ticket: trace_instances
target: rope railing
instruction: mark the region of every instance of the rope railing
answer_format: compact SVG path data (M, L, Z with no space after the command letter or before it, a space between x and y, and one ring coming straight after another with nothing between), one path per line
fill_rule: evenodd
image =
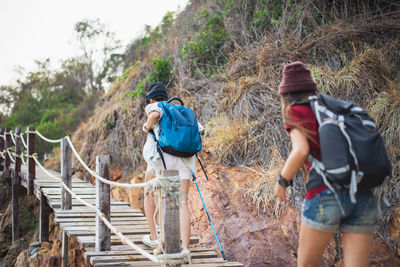
M106 215L99 210L95 205L89 203L78 196L63 182L61 178L55 176L46 170L37 159L37 155L36 153L32 155L27 155L28 158L33 158L36 164L42 169L45 174L59 182L64 189L72 196L84 205L95 211L106 227L119 237L122 242L138 252L150 260L156 263L178 264L183 262L182 260L187 257L186 252L175 253L171 254L166 254L159 243L159 251L161 249L164 254L157 253L157 256L152 255L135 244L126 237L107 220ZM78 160L87 171L98 180L106 184L120 187L131 188L137 188L146 186L155 188L157 187L163 189L165 185L161 184L159 178L157 177L148 182L136 184L118 183L119 182L110 181L102 177L88 167L86 163L84 162L75 148L69 136L63 137L65 138L74 154ZM51 139L47 138L37 131L28 131L25 133L34 133L44 140L51 143L61 143L63 139ZM26 144L23 145L27 148ZM23 162L23 157L21 157Z
M11 130L8 134L10 135L13 143L15 146L16 143L13 132Z
M9 156L10 160L14 163L15 163L15 160L13 158L9 148L6 150Z
M21 139L22 143L26 150L27 148L28 150L28 147L26 143L25 142L24 137L23 139L23 134L21 133L20 135L16 136L16 137Z
M21 157L22 164L25 165L26 165L26 161L25 161L23 156L22 155L24 154L21 154L20 158Z
M37 131L30 132L32 131L27 131L27 133L34 133L36 134L41 138L46 141L50 143L60 143L62 141L62 137L61 139L51 139L47 138L40 133L40 132L36 130Z
M49 172L43 167L35 156L33 156L33 158L36 163L42 170L44 172L51 178L52 178L60 183L63 188L79 201L86 206L94 210L95 210L96 213L110 230L120 238L124 243L128 245L132 248L136 250L141 254L154 262L159 263L160 263L159 259L156 257L152 255L133 243L132 241L127 238L119 231L105 218L105 214L99 211L94 205L89 203L81 198L72 191L61 179L61 178L55 176Z
M70 136L66 136L67 140L74 154L78 160L87 171L93 176L97 179L104 183L120 187L131 188L145 187L147 183L129 184L125 183L121 183L110 181L98 175L94 171L90 169L82 159L79 154L76 150L72 142L69 137Z

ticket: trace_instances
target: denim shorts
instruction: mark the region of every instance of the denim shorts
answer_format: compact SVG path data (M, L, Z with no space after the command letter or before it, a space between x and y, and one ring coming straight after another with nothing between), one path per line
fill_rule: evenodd
M322 231L333 232L369 233L375 233L378 220L378 214L377 201L375 196L371 190L357 192L355 196L356 200L356 203L352 203L350 199L349 190L335 190L339 200L342 205L345 214L343 214L334 193L328 188L323 191L311 199L305 200L302 212L302 223L311 228Z

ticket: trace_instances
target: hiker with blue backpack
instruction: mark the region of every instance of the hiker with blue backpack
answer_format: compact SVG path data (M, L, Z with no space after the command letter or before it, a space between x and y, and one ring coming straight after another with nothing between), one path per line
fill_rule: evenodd
M187 205L190 180L197 171L195 153L201 150L201 141L200 134L204 129L197 121L194 116L193 111L189 108L184 106L180 99L175 98L168 100L168 94L165 85L161 82L157 82L152 84L149 88L145 98L146 104L145 111L147 115L147 120L143 127L143 131L148 135L143 150L143 156L147 164L147 168L145 176L146 183L161 173L163 169L177 170L181 179L180 214L180 227L183 253L189 254L189 246L191 230L190 216L190 212ZM143 243L153 248L157 245L157 237L156 228L154 220L155 208L155 204L149 190L145 189L144 198L144 207L150 231L150 235L143 236ZM174 105L170 102L173 100L181 101L181 105Z
M345 266L369 266L369 261L373 238L378 222L378 209L377 200L371 189L383 183L386 178L390 176L391 169L383 141L373 121L363 109L350 102L344 101L318 93L317 86L312 78L309 68L301 62L297 61L287 65L283 69L283 77L279 87L284 125L289 134L292 147L288 157L274 187L275 194L280 201L287 201L286 188L292 185L294 176L301 169L308 169L305 173L307 191L302 210L298 252L297 256L298 266L319 266L326 247L335 232L341 232L344 260Z

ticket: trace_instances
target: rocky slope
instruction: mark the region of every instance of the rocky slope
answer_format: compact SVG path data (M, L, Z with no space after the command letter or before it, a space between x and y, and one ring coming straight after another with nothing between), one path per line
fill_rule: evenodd
M300 60L308 64L321 92L353 101L367 109L377 123L387 144L390 158L393 165L393 177L388 192L390 207L383 206L383 217L379 224L379 233L374 241L373 266L400 266L400 209L394 186L400 180L400 77L399 73L400 29L400 11L396 1L346 1L341 4L330 1L286 1L283 7L279 1L190 1L188 7L174 20L161 39L154 34L149 37L153 45L135 47L139 53L128 70L99 101L91 118L80 126L71 138L82 158L94 170L96 155L111 154L113 180L124 182L142 181L144 165L141 153L145 138L141 130L144 122L144 97L141 91L158 72L161 63L173 64L173 74L167 79L170 96L180 96L193 109L206 130L205 147L201 153L210 176L210 181L206 181L200 172L198 182L228 259L242 262L249 266L295 266L299 221L299 211L304 195L304 184L301 173L297 176L289 204L276 204L271 187L289 150L288 137L282 126L279 99L276 92L280 82L282 67L290 61ZM194 184L190 190L193 235L199 235L203 244L218 249ZM324 256L324 266L339 265L341 260L339 235L331 243ZM141 207L142 197L140 190L128 192L114 187L112 194L115 198L129 200L134 207ZM75 160L74 172L85 179L93 180ZM56 151L47 167L59 168Z

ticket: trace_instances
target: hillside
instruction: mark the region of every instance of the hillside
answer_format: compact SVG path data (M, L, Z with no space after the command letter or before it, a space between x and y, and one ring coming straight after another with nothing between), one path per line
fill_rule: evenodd
M210 181L206 182L201 172L198 176L199 184L228 258L252 266L295 266L299 220L299 211L305 191L302 175L298 173L289 204L278 204L272 194L272 186L289 149L289 141L283 125L277 91L281 78L282 67L291 61L300 60L308 64L321 92L353 101L362 106L374 117L386 142L393 167L392 186L400 180L400 57L400 7L397 1L283 1L263 0L241 1L232 0L216 1L193 0L176 18L166 17L159 29L154 29L134 43L127 58L126 71L99 100L92 116L73 133L72 139L84 161L94 170L96 155L111 154L113 179L125 182L142 179L145 166L141 153L145 138L141 128L144 123L144 95L151 81L161 80L167 83L170 95L179 97L193 109L206 130L204 148L200 155L210 176ZM388 195L391 206L383 206L383 216L374 245L373 264L385 266L398 266L400 262L400 217L399 200L395 198L395 187L391 186ZM199 235L204 244L216 247L207 219L195 188L192 186L190 194L193 234ZM339 236L324 256L324 266L331 266L341 260ZM114 197L127 199L136 207L141 207L140 192L126 192L121 189L113 188ZM92 179L77 163L73 169L88 180ZM58 166L56 160L48 165Z

